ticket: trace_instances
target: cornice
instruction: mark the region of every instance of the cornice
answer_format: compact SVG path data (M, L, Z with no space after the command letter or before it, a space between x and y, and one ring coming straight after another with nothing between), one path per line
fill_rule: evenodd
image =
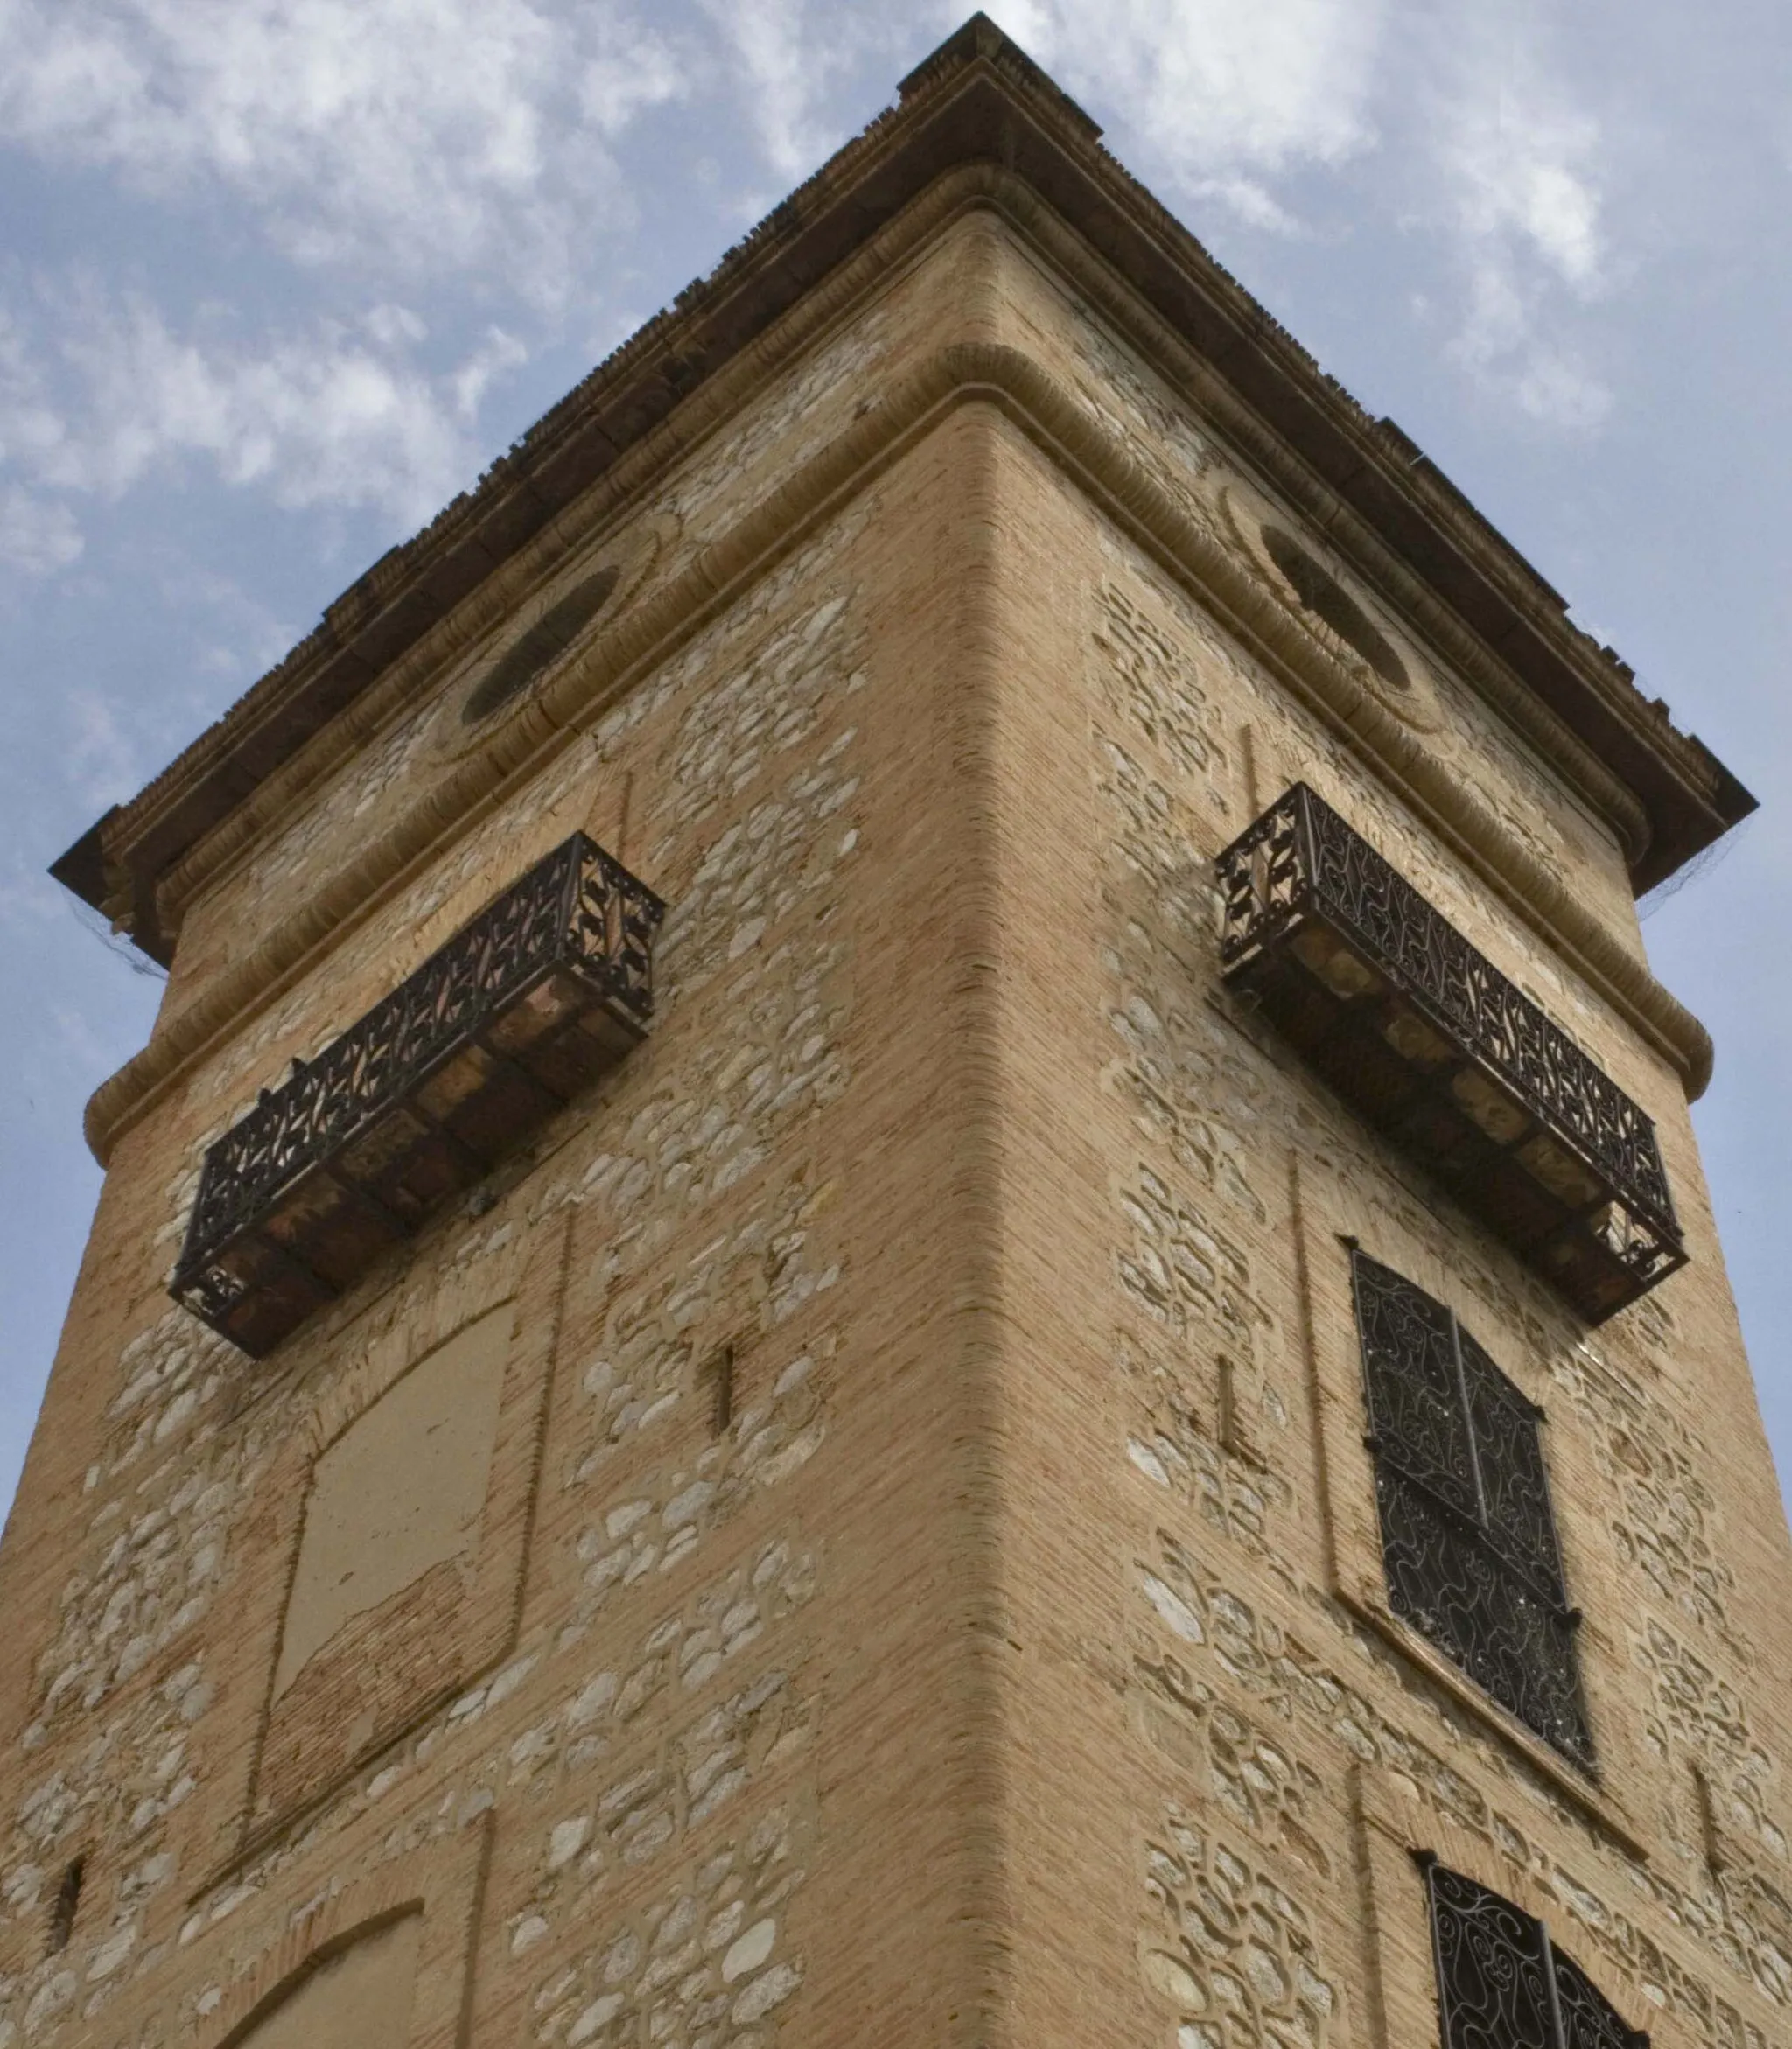
M1070 475L1383 776L1476 873L1679 1073L1689 1096L1699 1094L1711 1074L1711 1042L1704 1028L1452 773L1416 731L1385 709L1239 558L1186 511L1052 375L1022 351L1004 344L966 342L941 350L900 377L872 408L793 472L681 570L648 592L578 660L553 673L518 714L368 839L359 852L250 949L218 973L142 1052L96 1091L87 1109L88 1138L98 1159L250 1012L273 1000L399 890L437 851L500 804L646 674L668 659L730 601L960 404L992 403Z
M1011 182L989 167L975 166L947 176L797 302L761 337L724 367L449 613L427 631L343 712L317 732L172 865L158 886L160 929L177 935L186 908L201 892L218 885L264 835L277 829L299 804L489 632L505 624L530 591L552 578L574 553L592 548L604 531L640 510L652 484L746 406L806 348L821 346L839 324L860 311L872 293L894 287L910 258L947 229L955 219Z
M988 207L1074 292L1097 308L1224 440L1360 567L1376 592L1403 609L1411 625L1520 731L1584 802L1610 826L1633 864L1648 843L1648 822L1636 797L1575 734L1471 633L1328 487L1311 474L1221 380L1019 179L993 165L973 164L946 173L879 234L797 304L752 348L738 356L401 656L363 694L275 769L170 868L158 885L158 927L175 938L190 902L220 881L342 764L361 750L450 664L514 616L516 606L636 502L640 493L766 388L797 354L861 311L872 294L893 288L910 262L970 210Z
M160 883L193 845L538 535L944 172L969 164L998 164L1034 195L1038 206L1094 249L1242 414L1334 495L1340 541L1402 563L1438 639L1466 633L1635 795L1649 829L1633 870L1637 888L1649 887L1753 808L1754 800L1717 760L1635 689L1624 666L1571 625L1558 597L1392 424L1367 415L1099 144L1096 125L985 18L977 16L903 82L901 99L769 216L720 266L611 357L416 539L388 554L327 611L320 626L134 800L105 815L52 870L162 960L171 952L157 907Z
M1614 830L1633 869L1650 845L1650 822L1637 796L1504 661L1456 617L1354 509L1307 465L1225 380L1129 288L1125 281L1017 178L992 168L978 167L941 182L986 195L1082 296L1100 311L1238 454L1360 568L1377 596L1392 602L1451 668L1479 690Z

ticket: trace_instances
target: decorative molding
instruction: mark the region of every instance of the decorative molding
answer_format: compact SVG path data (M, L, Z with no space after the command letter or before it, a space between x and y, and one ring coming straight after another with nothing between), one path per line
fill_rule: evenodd
M158 913L172 930L200 887L214 885L242 851L438 680L442 672L570 564L613 544L631 550L626 522L638 514L640 493L770 388L798 353L822 344L899 282L904 270L962 219L980 214L998 218L1046 267L1102 313L1188 402L1300 509L1298 517L1362 563L1379 596L1403 604L1420 630L1608 825L1634 862L1648 845L1649 826L1639 800L1564 722L1438 600L1402 560L1325 486L1237 393L1021 179L992 165L975 164L947 172L853 256L815 286L747 352L716 373L550 524L493 572L352 703L266 777L171 871L158 893ZM655 565L668 556L676 520L664 513L649 516L668 543L655 549Z
M1373 618L1374 626L1391 639L1406 676L1405 689L1392 688L1347 640L1304 605L1283 569L1270 556L1263 540L1264 530L1287 518L1250 487L1235 479L1222 486L1216 495L1221 523L1242 560L1265 586L1367 690L1398 717L1424 734L1436 733L1445 721L1426 664L1411 642L1382 616ZM1379 614L1381 609L1371 598L1366 610ZM1640 812L1634 824L1638 831L1643 830ZM1350 592L1351 602L1357 603L1360 593Z
M1536 693L1460 619L1372 528L1325 483L1208 360L1200 356L1028 187L1016 179L991 173L990 201L1069 282L1125 336L1242 460L1284 498L1300 525L1316 532L1357 568L1381 602L1395 606L1452 669L1502 714L1613 830L1634 864L1651 843L1648 816L1637 796ZM1281 598L1279 574L1270 583Z
M1146 473L1116 434L1088 416L1066 388L1022 351L1002 344L964 342L938 352L903 376L870 409L575 658L558 666L480 748L466 756L265 938L220 972L89 1101L85 1124L89 1146L103 1166L120 1137L250 1013L272 1001L352 930L365 922L449 842L495 808L640 678L684 645L739 591L962 403L994 403L1209 606L1285 682L1362 754L1482 879L1680 1072L1689 1098L1708 1083L1712 1055L1707 1031L1428 748L1424 737L1385 709L1282 602Z
M423 745L435 759L454 759L482 745L500 722L515 716L561 662L579 659L580 641L588 646L612 627L662 558L674 551L682 528L678 514L668 512L626 525L607 546L576 550L570 563L558 566L464 664L460 674L447 685ZM582 630L564 652L550 657L535 677L511 699L481 718L470 718L466 707L495 662L589 572L598 556L607 556L616 579L591 625Z
M906 83L900 105L870 123L723 261L552 409L490 474L331 605L322 626L125 808L109 814L56 864L72 888L143 928L144 944L164 948L152 897L157 875L274 761L292 752L515 551L750 353L759 353L792 308L835 283L905 210L956 171L1008 166L1016 185L1015 210L1052 218L1112 269L1111 288L1152 308L1247 416L1340 509L1387 534L1492 644L1511 648L1532 692L1586 729L1595 753L1620 752L1642 776L1635 787L1666 832L1643 877L1653 881L1754 806L1723 766L1635 689L1630 670L1566 619L1564 603L1390 422L1372 420L1145 190L1096 145L1097 129L1013 44L985 24L951 39Z

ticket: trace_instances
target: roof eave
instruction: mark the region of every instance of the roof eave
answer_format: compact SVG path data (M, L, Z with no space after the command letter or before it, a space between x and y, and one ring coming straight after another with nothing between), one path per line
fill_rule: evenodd
M1561 599L1391 422L1375 422L1102 147L1095 122L986 17L976 16L902 81L901 99L777 208L705 280L691 286L541 419L481 479L412 540L391 550L327 609L318 626L131 801L108 813L51 868L59 881L118 920L144 950L166 963L173 945L157 920L156 883L168 867L440 619L831 269L948 170L994 161L1020 178L1101 253L1332 488L1362 516L1634 790L1649 815L1654 840L1634 877L1639 892L1660 881L1756 807L1731 772L1637 692L1624 665L1572 626Z

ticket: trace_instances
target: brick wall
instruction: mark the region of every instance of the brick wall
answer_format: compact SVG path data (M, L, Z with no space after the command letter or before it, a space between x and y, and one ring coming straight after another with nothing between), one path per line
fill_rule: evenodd
M1170 346L1040 226L949 211L791 353L622 504L595 499L500 591L476 595L391 686L388 713L338 760L324 747L256 833L197 864L163 1030L204 1000L271 921L327 901L392 816L430 814L436 836L157 1098L120 1140L0 1571L17 1656L0 1697L0 2044L220 2044L354 1933L421 1914L413 2041L706 2046L1012 2039L1235 2048L1368 2039L1429 1969L1364 1844L1455 1831L1663 2043L1767 2044L1788 2032L1786 1543L1677 1076L1660 1049L1368 747L1351 741L1114 486L1122 458L1272 594L1250 536L1271 515L1323 556L1322 523L1201 408ZM258 1366L239 1358L161 1293L206 1146L291 1059L326 1042L546 848L585 828L666 898L652 1036L509 1166ZM1593 1334L1341 1107L1217 983L1210 857L1296 774L1309 779L1657 1117L1694 1264ZM1339 1594L1338 1549L1367 1513L1326 1465L1322 1411L1353 1398L1318 1316L1338 1220L1424 1263L1502 1367L1548 1408L1548 1449L1611 1783L1583 1786ZM509 1302L518 1325L480 1528L387 1628L361 1618L270 1742L271 1686L312 1460L432 1346ZM1340 558L1410 668L1403 731L1639 955L1616 829L1423 631L1391 571L1380 597ZM458 708L492 624L548 577L613 556L633 581L591 648L589 708L463 815ZM1107 472L990 381L875 440L878 411L949 346L1012 351L1048 378ZM785 498L788 531L612 675L604 653ZM850 435L867 452L850 486L811 505L790 485ZM86 1858L70 1942L46 1955L53 1897L72 1859Z

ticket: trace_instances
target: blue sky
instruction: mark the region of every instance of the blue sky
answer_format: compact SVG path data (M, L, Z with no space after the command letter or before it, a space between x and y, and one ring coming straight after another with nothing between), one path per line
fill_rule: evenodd
M101 809L140 786L306 630L336 591L478 474L528 423L892 96L896 79L962 17L962 4L894 9L835 0L0 0L0 1503L10 1498L99 1185L78 1129L85 1096L147 1036L161 987L43 873ZM1788 232L1792 212L1792 12L1767 0L1488 0L1475 7L1365 0L1017 0L989 8L1105 124L1108 143L1371 410L1393 416L1640 674L1762 796L1766 808L1684 888L1646 907L1656 969L1714 1029L1718 1079L1696 1113L1780 1471L1792 1474L1792 1266L1777 1237L1792 1105L1784 1078L1792 734L1782 676L1792 616Z

